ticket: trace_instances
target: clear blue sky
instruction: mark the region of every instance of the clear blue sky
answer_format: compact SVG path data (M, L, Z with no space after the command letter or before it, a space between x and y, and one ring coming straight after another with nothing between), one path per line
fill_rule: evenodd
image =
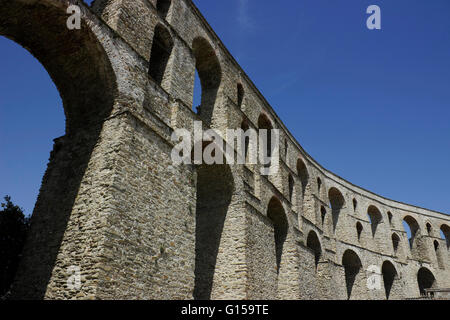
M280 1L256 0L193 0L230 51L273 107L283 121L307 152L325 167L353 183L389 198L440 211L450 213L450 28L450 1L446 0L371 0L286 0ZM52 146L52 139L64 135L64 114L58 92L44 69L28 52L7 39L0 36L0 196L7 194L29 214L32 210ZM382 30L369 31L366 27L366 8L372 4L380 5L382 17Z

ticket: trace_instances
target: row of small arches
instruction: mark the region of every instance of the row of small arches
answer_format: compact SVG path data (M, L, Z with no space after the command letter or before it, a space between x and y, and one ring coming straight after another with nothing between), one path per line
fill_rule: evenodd
M347 296L350 300L352 296L352 291L356 280L363 268L363 266L359 257L353 250L347 248L342 257L342 266L344 267L347 290ZM385 260L382 265L381 270L386 299L389 299L391 295L391 290L394 286L394 282L398 280L399 277L396 269L392 262ZM436 286L436 280L432 272L427 267L421 267L417 273L416 279L418 288L421 295L425 295L426 291L425 290ZM361 285L367 285L365 283Z
M335 231L339 213L345 204L345 199L340 191L337 188L333 187L329 189L328 196L333 217L333 230ZM403 220L403 226L408 237L409 243L409 247L413 250L413 243L419 232L420 228L418 222L412 217L408 215ZM370 221L372 236L375 237L378 225L382 222L382 215L379 209L375 205L370 205L367 210L367 215ZM297 160L297 174L300 179L302 187L302 193L304 194L308 180L308 172L305 163L300 159ZM440 235L441 239L445 240L447 249L450 249L450 227L443 223L440 228ZM294 186L294 179L291 173L288 176L288 184L289 200L292 201ZM400 241L398 234L392 233L392 243L394 248L394 252L396 252ZM359 240L363 230L362 222L357 222L356 227L357 235ZM322 226L324 223L326 214L326 210L324 206L321 206L321 214ZM321 179L317 177L317 184L318 192L320 195L322 184ZM389 210L387 214L390 226L392 225L393 215ZM431 235L432 228L430 223L427 223L426 226L428 235ZM358 204L356 199L353 199L353 209L356 211ZM434 240L434 248L436 252L439 247L439 242Z
M353 250L349 249L344 252L341 263L344 269L347 294L349 300L352 296L352 291L355 284L356 277L360 272L362 268L362 264L358 255ZM394 282L394 281L398 279L398 273L392 262L385 260L382 265L381 270L386 299L389 299ZM419 269L417 276L417 284L421 295L425 295L425 289L431 288L435 286L435 277L429 269L423 267ZM316 269L320 261L322 254L322 248L317 233L312 230L308 234L306 244L307 248L313 253Z
M333 231L335 231L341 209L345 206L345 200L341 192L337 188L333 187L329 189L328 196L332 213ZM414 250L413 246L414 240L419 234L420 227L416 220L410 216L406 216L403 220L403 226L408 237L410 250ZM370 222L371 227L372 237L375 237L378 226L382 220L382 215L379 209L375 205L370 205L367 210L367 214ZM302 182L303 193L308 182L308 175L305 164L300 159L297 165L298 174ZM450 249L450 227L443 223L440 228L440 235L441 239L445 240L447 250ZM444 267L439 249L439 243L438 239L433 241L434 250L441 267ZM396 254L400 243L400 237L394 232L391 238L394 251ZM361 222L356 222L356 231L358 240L360 240L363 230L363 226ZM288 183L289 187L289 197L292 198L292 195L294 180L290 174ZM322 225L324 225L327 212L325 207L321 205L321 217ZM319 195L321 190L322 182L320 178L317 178L317 186ZM390 226L392 225L393 215L389 210L387 214ZM431 235L432 228L430 223L426 224L428 235ZM353 209L356 211L358 204L356 199L353 199Z
M193 41L191 46L193 55L195 60L195 71L199 78L201 85L201 105L196 112L200 114L203 108L205 114L208 114L208 108L214 105L221 80L221 66L213 48L207 40L201 37L196 37ZM169 62L171 58L174 47L174 42L170 32L163 24L159 23L154 27L154 34L151 47L148 74L153 81L164 89L168 88L163 84L168 77L167 72ZM172 2L168 0L157 0L156 7L158 13L162 19L166 19Z
M192 49L195 60L195 65L200 81L202 90L201 96L201 107L215 105L214 104L221 79L221 67L213 49L207 40L203 38L195 38L192 45ZM151 51L148 75L158 84L162 85L165 75L167 66L173 49L174 43L169 31L162 24L157 24L155 28L153 41ZM345 203L345 199L337 188L331 188L328 194L333 216L333 230L335 230L339 213ZM371 223L372 233L374 237L378 224L382 221L382 216L378 209L374 206L370 206L367 212ZM258 129L268 129L268 156L270 157L272 149L271 143L270 131L273 127L269 119L265 115L261 115L258 120ZM308 174L305 163L299 159L297 163L297 173L302 185L302 193L304 194L308 180ZM405 225L409 227L411 236L409 238L411 248L418 229L418 225L414 218L408 216L404 219ZM158 0L156 6L158 12L163 19L167 17L171 4L171 0ZM245 93L242 84L238 83L236 86L237 104L238 108L242 108ZM450 228L446 225L441 225L441 237L446 239L447 247L450 248ZM288 177L288 185L289 199L292 203L294 184L294 179L291 173ZM396 252L400 239L394 232L392 235L392 242ZM356 227L359 239L363 229L362 225L359 221ZM322 206L321 210L322 222L324 221L326 213L326 209ZM245 132L248 128L248 125L244 120L241 127ZM320 193L322 182L320 178L317 178L317 184ZM353 198L353 205L355 211L357 207L357 200ZM439 247L439 243L435 240L434 245L436 251ZM429 234L431 230L431 225L427 223L427 230ZM388 212L389 221L392 222L392 213ZM245 152L247 153L248 142L246 140L246 147ZM202 107L197 111L202 113ZM310 242L314 242L311 237Z
M219 61L212 47L206 39L197 36L192 43L192 52L195 59L195 70L193 108L197 113L201 115L203 110L204 115L211 117L211 110L215 103L221 80L222 73ZM164 80L166 77L166 71L174 46L174 42L168 29L159 23L155 26L150 56L148 73L155 83L163 87ZM165 20L167 16L171 5L171 0L158 0L156 6L157 10L160 16ZM238 108L242 108L242 104L244 99L244 86L239 82L236 86L236 99ZM197 82L200 82L200 86L201 90L197 90ZM200 100L200 105L195 107L197 100ZM197 98L197 91L199 91L200 98Z
M214 103L219 85L220 85L221 69L219 62L210 44L204 38L195 38L192 47L196 62L196 69L200 78L202 89L202 105ZM155 28L149 67L149 74L157 84L161 84L163 80L165 72L174 44L169 31L159 23ZM337 188L331 188L329 191L329 199L331 208L334 215L338 214L345 203L345 199ZM378 225L382 220L382 216L379 210L374 206L370 206L367 211L371 224L373 237L374 236ZM266 115L262 114L258 120L258 129L268 129L268 156L270 157L272 149L271 142L270 131L273 127L270 121ZM305 163L299 159L297 163L297 173L300 179L302 186L302 193L304 193L308 180L308 174ZM418 229L418 225L414 218L405 218L404 222L404 226L408 234L410 234L410 247ZM156 3L156 9L162 18L166 19L168 13L171 6L171 0L158 0ZM244 88L240 82L236 86L238 107L241 109L244 97ZM443 239L446 239L447 247L450 247L450 227L443 225L440 232ZM289 174L288 181L289 199L292 203L294 184L293 174ZM244 120L241 127L244 131L248 130L248 123ZM320 178L317 178L317 183L320 194L322 182ZM359 235L362 230L362 225L359 223L356 228ZM353 198L353 207L355 211L357 207L357 200ZM322 208L321 212L323 221L327 211ZM388 211L389 222L392 223L392 213ZM245 141L245 152L247 155L248 145L248 140ZM431 226L428 222L427 227L428 234L431 230ZM337 219L333 219L334 222L333 229L336 227Z

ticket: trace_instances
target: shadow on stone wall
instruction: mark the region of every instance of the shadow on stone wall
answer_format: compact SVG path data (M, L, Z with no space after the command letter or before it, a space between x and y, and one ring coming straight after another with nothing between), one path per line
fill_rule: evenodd
M0 16L0 36L4 36L20 44L39 60L51 77L59 91L63 102L66 119L66 136L55 139L55 143L34 210L31 222L31 229L26 242L21 263L9 297L13 299L44 299L55 264L82 180L88 167L92 152L98 141L104 119L111 114L116 89L114 73L104 50L88 26L82 22L81 30L71 31L66 26L67 14L59 1L44 0L34 4L28 4L22 1L0 0L1 11Z
M233 192L233 178L230 169L228 165L202 165L197 168L197 196L196 219L195 277L194 298L202 300L210 299L213 286L214 275L216 268L217 257L224 225L229 205L230 205Z

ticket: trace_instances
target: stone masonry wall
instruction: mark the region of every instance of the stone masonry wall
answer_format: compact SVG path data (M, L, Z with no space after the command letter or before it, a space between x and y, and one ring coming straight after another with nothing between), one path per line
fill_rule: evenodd
M322 167L302 149L190 0L96 0L90 8L78 0L1 1L0 35L9 37L30 50L49 72L62 96L68 124L66 135L56 140L33 215L32 229L11 297L22 299L391 299L401 299L420 296L422 287L450 288L450 260L449 241L440 237L440 229L449 237L450 216L387 199L356 186ZM203 121L203 127L220 131L244 127L257 129L262 119L269 127L280 130L280 169L275 175L262 176L259 165L174 165L171 158L173 131L180 128L192 131L195 121ZM65 29L65 10L70 3L82 7L83 29L71 33ZM193 105L194 77L196 68L200 76L203 94L199 111ZM81 287L72 289L67 286L70 265L81 269ZM412 227L414 236L410 244L402 224L405 219ZM155 79L148 70L162 71ZM44 15L51 15L53 19L41 20Z

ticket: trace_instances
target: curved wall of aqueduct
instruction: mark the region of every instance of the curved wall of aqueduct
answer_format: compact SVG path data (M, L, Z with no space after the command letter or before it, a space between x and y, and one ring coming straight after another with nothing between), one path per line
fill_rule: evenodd
M96 0L91 7L74 0L1 0L0 33L25 47L44 65L60 91L66 116L66 135L56 140L32 218L32 229L12 293L14 298L191 299L396 299L418 297L424 288L450 288L450 216L387 199L352 184L322 167L302 149L190 0ZM276 175L261 176L258 165L173 165L170 155L175 142L170 138L175 128L192 129L194 121L203 121L204 127L220 131L229 128L280 128L280 169ZM66 9L71 3L81 6L82 25L80 30L68 30ZM202 101L198 113L192 109L195 69L199 75L202 87ZM74 265L81 270L81 288L68 288L67 280ZM401 221L409 223L413 234L410 243Z

